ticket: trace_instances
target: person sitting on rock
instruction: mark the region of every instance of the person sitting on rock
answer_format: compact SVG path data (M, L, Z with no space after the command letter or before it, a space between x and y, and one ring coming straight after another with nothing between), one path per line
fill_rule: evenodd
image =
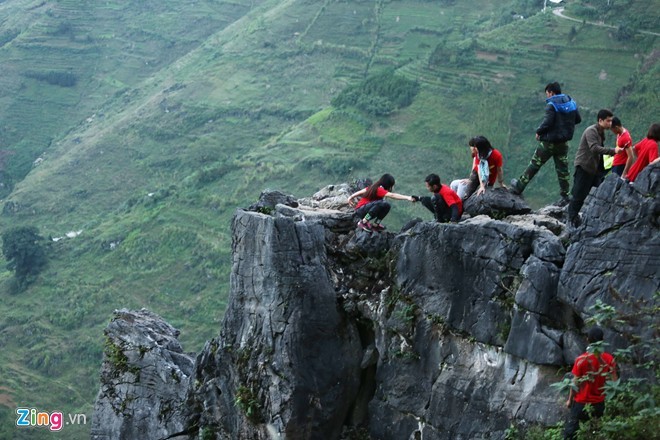
M434 195L419 197L421 204L433 213L437 222L445 223L451 221L453 224L459 222L463 213L462 201L456 192L452 190L449 186L441 184L440 177L436 174L429 174L425 179L426 188Z
M492 187L497 179L501 187L505 188L503 173L502 169L503 165L503 158L501 153L493 147L487 138L483 136L475 136L468 143L472 152L473 162L473 166L469 178L452 181L450 187L464 200L468 199L476 190L478 196L486 191L487 186Z
M379 232L386 228L380 223L390 211L391 206L388 202L384 200L385 197L400 200L406 200L414 202L413 197L392 192L395 182L394 177L390 174L382 174L380 179L368 187L358 191L348 197L347 201L350 206L354 206L356 198L361 197L354 209L356 214L361 220L357 224L358 228L368 232L376 231Z
M634 148L637 158L633 164L625 177L631 182L633 182L641 171L648 165L652 163L658 163L658 143L660 140L660 123L653 123L649 129L646 138L636 144Z

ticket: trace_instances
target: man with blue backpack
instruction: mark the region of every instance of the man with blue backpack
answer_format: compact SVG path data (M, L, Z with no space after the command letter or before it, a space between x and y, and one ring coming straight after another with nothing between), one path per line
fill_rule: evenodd
M511 179L511 191L515 194L521 194L532 179L540 169L550 158L554 158L555 168L558 178L561 198L555 205L564 207L569 203L568 193L569 195L570 176L568 162L568 146L567 142L573 138L575 127L581 120L577 105L571 97L561 93L561 87L557 81L546 85L545 90L546 98L545 117L536 131L536 139L540 142L528 166L522 175L517 179Z

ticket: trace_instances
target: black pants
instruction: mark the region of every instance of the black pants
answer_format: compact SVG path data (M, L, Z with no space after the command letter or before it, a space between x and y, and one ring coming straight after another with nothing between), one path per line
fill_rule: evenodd
M592 187L598 187L603 180L602 175L597 174L595 175L590 174L583 170L580 166L576 166L575 170L573 187L572 190L572 198L568 207L568 215L570 220L576 219L582 206Z
M360 219L364 218L368 213L371 220L378 219L379 221L385 218L385 217L389 212L392 206L386 201L382 199L367 203L356 210L356 214Z
M454 214L451 209L440 195L436 194L430 197L429 196L420 197L420 201L424 207L425 207L434 214L436 221L444 223L452 220L456 221L460 220L458 213L458 207L454 205L456 211ZM457 218L452 219L452 213Z
M623 165L612 166L611 170L612 172L620 177L621 177L623 172L625 168L625 164L621 164Z
M579 428L579 423L582 421L586 421L590 419L590 417L597 418L601 417L604 412L605 406L604 402L593 404L584 404L573 402L570 411L565 427L564 434L564 440L573 440L576 438L576 434ZM592 406L591 417L585 409L586 405Z

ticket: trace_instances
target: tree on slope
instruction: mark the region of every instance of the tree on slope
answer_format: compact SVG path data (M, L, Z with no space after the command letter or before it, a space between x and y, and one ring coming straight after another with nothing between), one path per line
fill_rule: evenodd
M14 271L17 283L17 287L21 289L27 286L39 273L45 267L47 260L46 253L42 243L44 239L40 236L37 228L33 226L24 226L9 229L2 234L2 251L4 256L7 261L7 267L10 271Z

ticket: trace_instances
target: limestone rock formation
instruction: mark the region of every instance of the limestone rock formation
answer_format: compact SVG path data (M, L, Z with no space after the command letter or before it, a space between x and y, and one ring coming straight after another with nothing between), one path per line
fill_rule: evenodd
M561 213L551 209L525 215L477 215L456 225L414 221L401 232L368 233L356 231L352 214L340 203L352 190L344 185L330 186L309 199L300 199L297 206L287 198L268 209L238 210L233 221L233 262L230 301L220 334L198 354L193 366L181 352L166 324L123 310L107 331L127 358L121 369L111 367L112 350L106 352L102 387L96 406L93 431L97 438L288 439L503 439L508 426L550 425L563 417L563 398L551 388L560 368L570 364L586 345L582 335L597 301L628 311L653 301L660 285L659 167L650 167L633 186L611 177L586 200L581 229L569 231L560 220ZM613 347L627 347L629 334L645 332L639 323L628 321L606 330ZM143 372L147 359L156 371L177 371L180 383L155 373L148 383L135 382L137 367ZM167 401L173 410L169 421L146 420L144 406L163 408ZM153 348L154 358L139 355L142 344ZM167 336L142 340L153 333L153 325Z
M115 315L105 332L106 340L101 377L102 384L96 402L93 415L91 438L95 440L116 439L160 439L185 429L187 420L183 417L182 407L188 388L189 379L193 370L193 357L183 352L178 340L179 332L160 317L144 309L138 311L116 310Z
M508 215L525 214L530 213L531 209L522 197L514 194L503 188L488 188L484 194L478 195L475 193L464 202L464 212L472 216L483 215L487 215L494 218L503 218Z

